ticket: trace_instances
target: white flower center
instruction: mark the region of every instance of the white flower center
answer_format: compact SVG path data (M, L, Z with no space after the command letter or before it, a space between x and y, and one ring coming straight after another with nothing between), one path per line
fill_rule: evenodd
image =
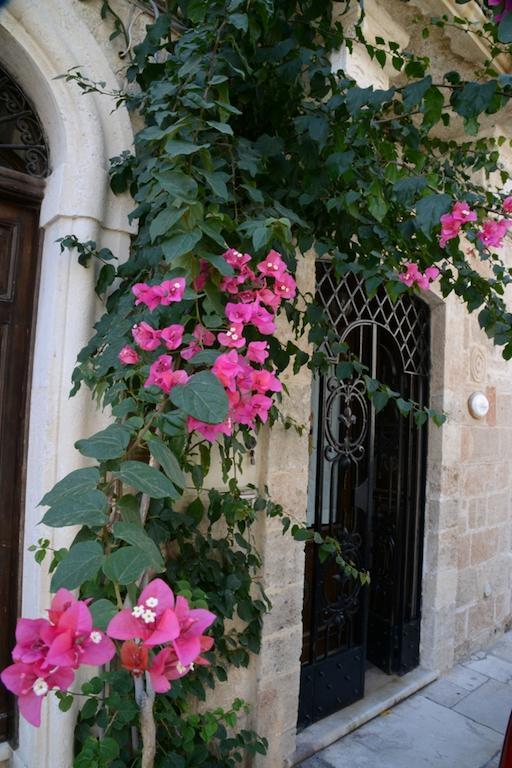
M159 602L157 598L155 597L149 597L146 601L146 606L149 608L154 608L158 606Z
M132 613L132 615L137 618L141 618L145 612L145 610L144 606L137 605L133 608Z
M95 644L100 644L102 640L102 636L101 632L97 631L93 631L90 635L90 640Z
M42 678L37 678L32 687L33 691L34 691L35 695L39 697L44 696L48 693L49 687L46 681Z
M173 287L177 289L179 289L181 287L179 282L175 282Z
M184 674L186 671L186 667L184 667L178 660L176 667L178 673L180 674Z
M143 612L142 617L144 623L149 624L154 623L156 619L156 613L148 609Z

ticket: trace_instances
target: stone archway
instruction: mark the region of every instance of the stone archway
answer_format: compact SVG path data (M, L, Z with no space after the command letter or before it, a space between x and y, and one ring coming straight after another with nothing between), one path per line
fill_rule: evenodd
M44 231L30 393L24 536L26 545L45 534L55 549L69 544L73 531L47 531L36 527L41 516L37 506L45 491L60 477L80 465L80 458L73 448L74 442L87 431L94 431L98 418L86 392L69 402L68 395L76 354L88 339L99 308L94 292L95 271L81 268L73 257L60 251L58 238L70 234L106 245L122 256L128 251L130 232L126 217L132 205L128 197L114 198L108 186L108 159L130 148L134 136L126 110L114 112L108 99L90 95L84 97L74 85L55 78L77 64L86 65L88 75L118 88L112 66L77 8L65 0L57 0L49 7L33 0L14 0L0 11L0 63L19 84L35 108L48 137L52 161L41 209L40 225ZM72 764L73 712L63 715L53 701L39 731L20 723L18 748L11 753L6 744L0 745L0 762L10 757L12 765L27 768L67 768ZM28 617L41 616L48 603L49 580L46 568L39 568L24 546L21 612Z

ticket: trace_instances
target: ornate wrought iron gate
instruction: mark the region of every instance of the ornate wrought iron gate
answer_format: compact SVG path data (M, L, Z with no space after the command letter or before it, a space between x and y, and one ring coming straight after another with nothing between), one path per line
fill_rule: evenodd
M340 381L334 376L337 356L326 345L325 350L332 362L330 373L317 378L314 385L308 521L316 530L338 537L347 556L358 566L371 570L371 585L364 587L340 571L333 561L320 564L314 544L307 544L303 619L304 625L299 727L304 727L364 696L365 670L369 662L388 673L403 674L418 665L426 444L426 428L417 429L412 420L400 417L393 403L377 413L364 393L363 379ZM404 294L394 305L384 290L369 300L357 276L350 274L338 283L328 261L317 263L317 293L337 334L365 364L371 376L421 404L427 404L429 363L429 309L422 301Z

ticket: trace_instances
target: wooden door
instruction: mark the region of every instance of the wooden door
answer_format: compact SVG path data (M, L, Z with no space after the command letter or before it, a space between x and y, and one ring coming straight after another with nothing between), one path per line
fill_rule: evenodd
M20 597L20 572L22 533L22 508L24 492L25 438L27 425L27 398L39 255L39 207L44 185L42 181L14 171L0 168L0 500L0 669L9 664ZM0 685L0 741L12 737L14 724L14 701Z

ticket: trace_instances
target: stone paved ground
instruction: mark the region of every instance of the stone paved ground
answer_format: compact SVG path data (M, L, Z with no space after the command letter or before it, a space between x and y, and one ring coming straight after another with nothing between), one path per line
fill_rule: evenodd
M512 707L512 631L487 652L475 655L468 661L458 665L440 679L402 703L300 764L301 768L423 768L498 768L500 751L506 726Z

